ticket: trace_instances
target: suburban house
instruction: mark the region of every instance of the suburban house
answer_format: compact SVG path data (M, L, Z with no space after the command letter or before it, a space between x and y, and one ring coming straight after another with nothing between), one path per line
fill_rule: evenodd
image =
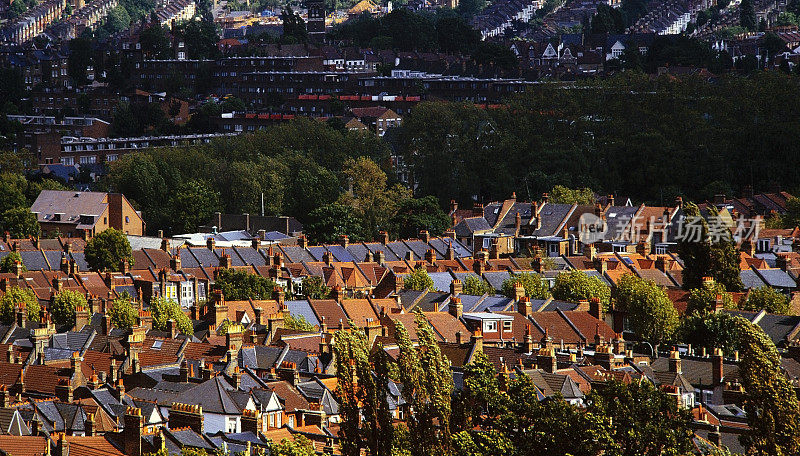
M144 235L146 225L139 211L136 211L124 195L115 193L88 192L43 190L31 207L31 211L36 215L44 236L52 237L56 234L69 237L80 237L89 238L104 231L109 228L114 228L130 235Z

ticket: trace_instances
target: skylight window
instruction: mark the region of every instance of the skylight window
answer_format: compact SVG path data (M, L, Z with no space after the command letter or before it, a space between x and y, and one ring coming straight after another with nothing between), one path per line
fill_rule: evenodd
M163 342L162 340L158 340L154 341L152 348L154 350L160 350L162 346Z

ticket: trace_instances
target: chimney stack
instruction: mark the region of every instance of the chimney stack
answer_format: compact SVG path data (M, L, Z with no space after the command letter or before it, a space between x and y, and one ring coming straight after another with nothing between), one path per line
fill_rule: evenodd
M448 312L453 316L459 320L463 315L463 305L459 297L451 297L448 304Z
M724 379L724 358L722 349L718 348L714 348L712 356L712 385L715 386L721 385Z
M680 374L682 373L682 364L680 354L677 350L671 350L670 354L668 366L669 366L669 372Z

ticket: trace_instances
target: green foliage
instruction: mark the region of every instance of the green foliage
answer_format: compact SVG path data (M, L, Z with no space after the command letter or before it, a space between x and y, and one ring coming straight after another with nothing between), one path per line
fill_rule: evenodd
M40 305L36 296L32 290L17 287L13 287L0 297L0 320L4 325L8 325L14 323L15 313L15 309L18 304L24 304L27 310L28 318L29 321L39 321Z
M462 417L462 422L458 424L460 429L472 429L476 426L480 426L485 429L496 427L502 414L507 412L507 397L505 392L501 392L501 385L495 373L495 368L486 355L482 351L476 353L472 361L464 367L463 376L463 389L460 393L460 409L459 413ZM510 379L505 377L503 391L507 388Z
M136 326L139 314L138 309L132 302L131 295L124 293L114 300L111 309L109 309L108 314L111 319L111 323L114 327L124 329L129 329Z
M619 9L611 7L605 4L601 4L597 6L597 11L591 22L591 32L594 34L604 34L608 33L617 34L624 32L625 24L622 13Z
M550 190L548 201L558 204L572 204L589 205L594 204L595 200L594 192L588 188L571 189L561 185L556 185Z
M139 41L143 52L157 59L168 59L173 57L171 49L171 44L166 30L159 23L154 23L145 28L140 34ZM131 14L132 19L135 20L133 14Z
M502 285L502 294L510 298L515 298L515 285L522 284L525 289L525 296L534 299L547 299L550 294L549 285L539 274L523 272L512 276L505 280Z
M720 348L730 357L739 347L739 328L734 316L724 312L701 315L688 315L682 319L678 331L680 341L698 348L704 347L710 355L715 348Z
M54 322L60 326L71 326L75 324L75 318L76 308L80 306L84 307L88 304L85 295L79 292L71 290L63 290L58 293L49 309L48 309Z
M112 228L108 228L95 236L87 242L85 249L85 254L86 260L92 270L97 271L117 271L120 266L122 261L127 261L129 265L133 265L133 259L131 246L125 234L121 231Z
M686 313L690 315L693 314L706 314L714 311L716 304L718 298L722 300L723 307L726 309L734 309L735 305L729 293L726 292L725 287L721 284L712 280L702 284L699 288L692 289L688 299Z
M451 225L451 221L447 214L442 210L437 199L433 195L420 198L408 198L401 201L398 205L396 213L392 218L391 223L394 227L400 239L406 239L416 237L421 230L427 230L431 236L441 236Z
M343 420L339 432L341 452L345 456L359 456L365 448L371 454L378 456L390 456L395 437L391 413L386 399L389 392L389 357L380 344L372 351L371 342L362 330L350 332L340 331L335 332L334 346L337 376L336 396L340 405L340 414Z
M800 24L800 20L798 18L794 13L790 12L785 12L778 15L777 24L779 26L785 26L794 25L796 26Z
M415 320L418 343L415 347L401 321L396 322L396 337L400 351L397 362L398 381L403 384L402 396L415 412L407 420L410 433L410 451L413 456L442 456L450 454L451 444L450 430L451 398L453 387L452 373L449 361L442 353L431 328L421 311L417 311Z
M174 224L171 231L177 233L192 233L197 231L199 226L205 224L220 207L219 194L204 182L196 180L189 180L180 185L171 196L169 204L172 210Z
M27 272L27 269L23 263L21 255L17 252L12 251L7 255L0 260L0 273L14 273L16 270L16 264L18 263L22 266L21 268L22 272Z
M639 278L631 274L626 274L618 281L616 291L616 304L615 308L627 312L627 317L633 331L645 340L658 344L670 341L679 324L678 314L672 302L667 295L664 289L652 281Z
M413 271L404 277L403 286L407 289L419 291L429 290L433 290L434 284L433 280L429 275L427 271L424 267L418 267Z
M451 10L441 9L432 14L426 13L416 13L404 8L397 8L387 15L376 18L366 14L336 26L328 35L333 39L351 40L356 44L363 47L373 47L377 49L391 49L405 51L423 50L453 53L476 56L480 46L485 54L489 51L506 56L507 47L500 49L481 41L480 33L468 24L470 12L483 8L486 0L468 0L459 3L459 14Z
M217 45L219 38L216 27L213 22L202 20L191 20L180 23L173 29L173 33L184 41L186 48L187 58L194 59L211 59L218 58L220 53Z
M4 213L10 209L22 207L27 207L27 202L23 192L27 185L25 178L19 174L5 172L0 175L0 214Z
M307 276L302 279L301 286L305 297L312 299L327 299L331 293L331 289L325 283L322 277L316 276Z
M465 0L463 1L459 1L458 6L458 12L463 15L468 17L472 17L478 14L486 8L487 4L486 0Z
M27 6L25 4L22 0L13 0L9 8L8 13L9 18L12 19L16 18L23 14L27 10Z
M703 283L703 277L710 277L721 284L725 290L733 292L740 291L743 287L739 274L740 255L732 235L726 229L722 236L712 236L712 232L708 222L702 218L699 209L695 204L688 202L683 205L683 211L686 218L684 229L687 235L678 244L678 253L684 264L682 275L683 288L688 290L700 287ZM687 227L698 219L701 225L698 243ZM714 220L719 215L713 206L709 206L708 211L709 220ZM717 221L715 230L720 229L720 225Z
M356 159L349 159L344 163L343 177L350 191L342 195L339 202L347 207L359 220L359 225L363 228L365 236L373 236L382 230L388 230L389 220L395 213L397 209L397 203L410 197L411 193L408 189L398 184L390 186L387 183L387 176L374 161L367 157L360 157Z
M271 279L260 276L241 269L220 269L215 281L215 288L220 289L226 300L235 301L246 300L250 299L257 300L271 299L276 285Z
M740 18L740 23L743 28L749 31L758 31L757 24L757 19L755 9L752 0L742 0L739 6Z
M554 299L572 302L578 302L582 300L591 300L591 298L599 298L604 308L608 309L610 302L610 288L597 277L593 276L591 277L582 271L577 271L564 272L557 275L552 291L552 295Z
M175 321L178 329L181 333L189 335L193 334L193 326L191 321L188 316L183 313L179 304L171 300L159 297L152 300L148 309L151 313L154 328L161 331L168 331L168 325L167 323L170 319Z
M781 314L789 314L789 297L771 287L765 286L749 290L747 298L739 307L744 310L759 312L763 309L770 313Z
M116 6L109 11L105 21L102 26L102 29L109 34L114 34L125 30L130 26L131 18L127 10L121 6Z
M594 456L600 454L619 454L617 446L611 436L611 418L604 415L581 410L567 403L559 395L540 401L538 390L528 375L520 375L512 382L508 390L508 412L501 417L501 428L514 444L517 456L563 456L567 454L577 456Z
M305 23L298 13L294 12L291 7L287 4L284 8L281 14L281 19L283 23L283 40L287 43L306 43L308 40L308 34Z
M634 382L628 385L613 381L601 388L593 388L587 397L588 409L590 413L610 419L612 424L611 437L619 448L618 454L626 455L633 454L645 456L680 455L692 453L694 446L692 442L693 432L691 428L692 416L687 409L679 409L673 397L658 389L649 382Z
M467 295L481 296L485 294L493 295L497 292L489 283L476 276L470 275L463 281L463 293Z
M105 183L110 190L122 193L142 212L151 232L161 229L171 235L174 223L171 205L165 203L163 196L191 180L202 182L219 195L219 208L222 212L260 214L263 193L265 215L295 215L311 231L315 224L321 239L309 238L314 242L325 241L340 234L350 234L360 239L364 230L360 218L354 213L340 220L349 207L329 207L319 212L313 212L340 199L346 182L342 165L350 158L369 157L377 163L385 163L389 153L387 146L374 136L332 129L323 123L307 119L298 119L252 134L216 140L208 144L189 147L154 149L126 156L112 163ZM205 104L200 111L219 109L219 105ZM238 104L236 100L230 99L223 103ZM219 114L209 113L209 119Z
M783 226L789 228L793 228L800 225L800 198L792 197L787 200L786 205L786 212L783 217L784 221Z
M36 216L26 207L11 208L2 213L2 227L4 231L8 231L11 237L16 239L32 237L38 237L40 233L40 228Z
M514 453L515 447L505 434L494 430L486 431L462 431L452 436L453 456L506 456Z
M304 436L300 434L295 434L292 440L283 439L279 444L273 444L270 449L270 455L275 456L315 456L316 454L312 442Z
M739 373L746 392L744 407L750 430L740 438L748 454L790 455L800 453L800 405L792 385L781 368L781 357L771 339L757 326L740 317L737 320L741 337Z
M291 329L299 331L312 332L316 331L315 326L310 323L306 320L304 316L300 315L295 316L290 314L284 318L284 328Z

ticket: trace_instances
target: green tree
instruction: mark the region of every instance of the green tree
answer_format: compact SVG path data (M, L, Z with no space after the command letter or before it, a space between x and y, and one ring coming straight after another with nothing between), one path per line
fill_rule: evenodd
M326 299L330 296L331 290L325 283L322 277L318 276L307 276L302 279L301 286L305 297L312 299Z
M192 322L187 315L183 313L179 304L174 301L159 297L152 300L148 309L152 314L153 328L162 331L168 331L168 320L174 320L179 331L184 334L190 335L194 333Z
M308 40L308 34L305 23L298 13L294 12L291 7L287 4L284 8L281 14L281 18L283 23L283 39L288 43L306 43Z
M610 301L610 289L600 278L593 276L588 276L585 272L576 270L577 271L564 272L557 275L552 291L552 295L554 299L572 302L578 302L582 300L591 300L591 298L599 298L604 308L608 309Z
M160 24L156 23L150 25L141 32L139 40L141 44L142 51L152 58L163 59L167 59L173 57L171 47L170 40L165 29Z
M198 227L206 223L219 208L219 194L211 188L204 182L196 180L190 180L181 184L172 195L169 203L173 217L173 233L189 233L196 232Z
M58 326L73 326L75 323L76 309L79 307L86 307L87 303L86 296L79 292L67 289L59 292L56 296L49 310L53 320Z
M413 271L404 277L404 281L403 282L404 288L418 291L433 290L434 284L433 280L429 275L427 271L424 267L418 267Z
M392 217L391 224L394 225L399 238L404 239L412 238L417 236L421 230L427 230L431 236L441 236L451 225L451 220L441 208L436 198L432 196L427 196L420 198L408 198L401 201L397 208L396 214Z
M342 417L339 434L341 451L344 456L359 456L365 448L371 455L382 456L391 456L394 439L394 429L387 399L389 392L389 371L388 356L379 343L373 352L370 341L362 330L352 332L336 331L334 345L337 375L336 395L340 405L340 413Z
M126 8L119 6L113 8L109 11L104 24L103 27L110 35L127 29L130 25L131 19Z
M108 228L88 241L84 249L86 260L92 270L97 271L118 271L122 261L127 261L129 265L133 266L133 259L131 246L125 234L121 231L112 228Z
M410 190L398 184L391 186L387 186L387 176L374 161L367 157L360 157L356 159L350 159L345 163L343 172L347 185L351 190L340 197L340 203L350 207L355 214L361 219L361 226L365 228L367 235L375 235L381 230L387 230L389 221L397 210L397 202L410 197Z
M740 22L741 26L749 31L758 31L758 24L754 6L752 0L742 0L739 7L740 17Z
M23 14L27 9L25 3L21 0L13 0L9 8L8 13L10 19L16 18Z
M620 10L604 4L598 5L597 11L591 21L591 32L594 34L605 34L610 33L615 34L624 32L625 23L622 14Z
M343 204L337 203L333 203L320 207L309 214L310 222L307 226L308 235L311 240L316 243L331 243L338 242L341 235L348 235L351 241L357 241L363 239L363 234L365 230L361 219L354 214L351 208Z
M692 441L694 433L691 428L692 418L690 412L685 409L679 409L674 397L658 389L649 382L633 382L629 386L617 381L611 381L602 388L592 389L587 398L587 410L593 414L608 417L612 424L611 437L620 448L617 454L624 455L658 456L667 455L680 455L692 453L694 446Z
M683 288L688 290L701 287L704 277L711 277L717 282L721 283L727 291L736 292L744 288L739 275L740 270L739 266L740 256L732 236L722 223L718 213L713 206L709 206L708 211L709 218L715 225L715 237L711 236L709 224L701 215L699 209L695 204L688 202L682 207L685 216L684 229L687 235L678 242L678 253L684 264L682 275ZM698 233L692 232L696 228Z
M2 227L4 231L8 231L13 239L27 238L33 236L38 237L40 233L40 227L37 220L36 215L31 212L27 207L11 208L2 213Z
M316 454L312 442L306 437L300 434L295 434L292 440L284 439L283 438L279 444L273 444L270 449L270 455L277 456L315 456Z
M627 317L633 331L645 340L657 345L671 340L679 324L678 314L672 302L667 295L664 289L652 281L639 278L631 274L626 274L617 282L616 304L615 308L628 313Z
M15 317L15 310L18 305L23 304L26 308L29 321L39 321L40 304L36 296L32 290L18 287L13 287L8 290L0 298L0 320L5 325L13 324Z
M275 288L277 284L269 278L262 277L241 269L220 269L216 278L215 287L221 290L225 299L233 301L239 301L251 299L258 300L271 299Z
M687 315L681 321L678 331L678 338L682 343L690 344L698 349L702 347L706 348L707 353L712 353L715 348L723 349L724 353L730 356L739 348L739 328L734 316L727 313L722 312L702 315Z
M765 286L749 290L747 298L739 307L743 310L753 311L757 312L763 309L770 313L781 314L789 314L789 297L771 287Z
M450 430L451 398L453 387L452 373L449 361L442 353L431 328L421 311L417 311L415 321L418 344L414 346L402 322L396 322L396 337L399 348L397 364L398 380L403 385L402 396L414 411L407 421L410 433L410 451L413 456L441 456L450 454L451 440Z
M505 434L494 430L486 431L462 431L453 435L452 438L453 456L503 456L515 454L515 447Z
M573 189L560 185L555 185L550 191L548 201L553 203L562 204L574 204L589 205L594 204L595 200L594 192L588 188L581 188Z
M499 425L499 421L503 414L508 413L508 397L505 392L508 387L509 378L504 378L505 385L501 385L501 382L496 375L496 369L483 352L479 351L475 355L470 363L464 366L463 377L463 389L460 393L460 405L462 409L457 414L462 416L462 422L458 423L460 428L466 430L473 429L477 426L483 429L491 429Z
M284 322L284 328L300 331L311 332L315 332L316 330L315 326L310 323L306 320L304 316L300 315L295 316L290 314L285 317Z
M138 309L132 302L131 295L124 293L114 300L111 309L109 309L108 313L111 319L111 324L115 327L122 329L129 329L136 326L139 314Z
M620 454L618 446L611 436L611 418L604 415L583 411L567 403L559 394L540 401L537 388L529 376L520 374L511 384L508 390L508 412L501 417L500 429L511 439L516 450L515 454L519 456L595 456L599 454Z
M27 272L27 268L26 268L22 259L21 255L17 252L12 251L7 255L0 260L0 273L14 273L16 270L16 264L19 263L22 267L22 272Z
M792 228L800 226L800 198L792 197L787 200L786 205L786 213L784 216L784 226L788 228Z
M493 295L497 292L489 283L480 278L476 276L470 275L464 280L463 285L463 293L467 295L481 296L485 294Z
M781 367L781 357L771 339L757 326L742 318L737 318L741 339L739 372L746 392L744 405L750 430L739 438L747 450L747 454L770 455L787 455L800 454L800 405L792 385Z
M486 0L465 0L458 3L458 12L467 17L472 17L476 15L486 8Z
M522 272L514 275L505 280L502 285L502 294L510 298L515 298L515 285L520 284L524 287L526 296L532 299L547 299L550 295L549 285L539 274Z
M712 279L703 283L699 288L692 289L688 298L686 314L704 314L712 312L715 310L717 299L722 301L723 308L728 309L734 309L735 305L729 293L726 292L725 287L721 284L716 282Z
M12 208L27 207L27 202L23 192L28 183L22 175L8 172L3 172L0 176L0 214Z

